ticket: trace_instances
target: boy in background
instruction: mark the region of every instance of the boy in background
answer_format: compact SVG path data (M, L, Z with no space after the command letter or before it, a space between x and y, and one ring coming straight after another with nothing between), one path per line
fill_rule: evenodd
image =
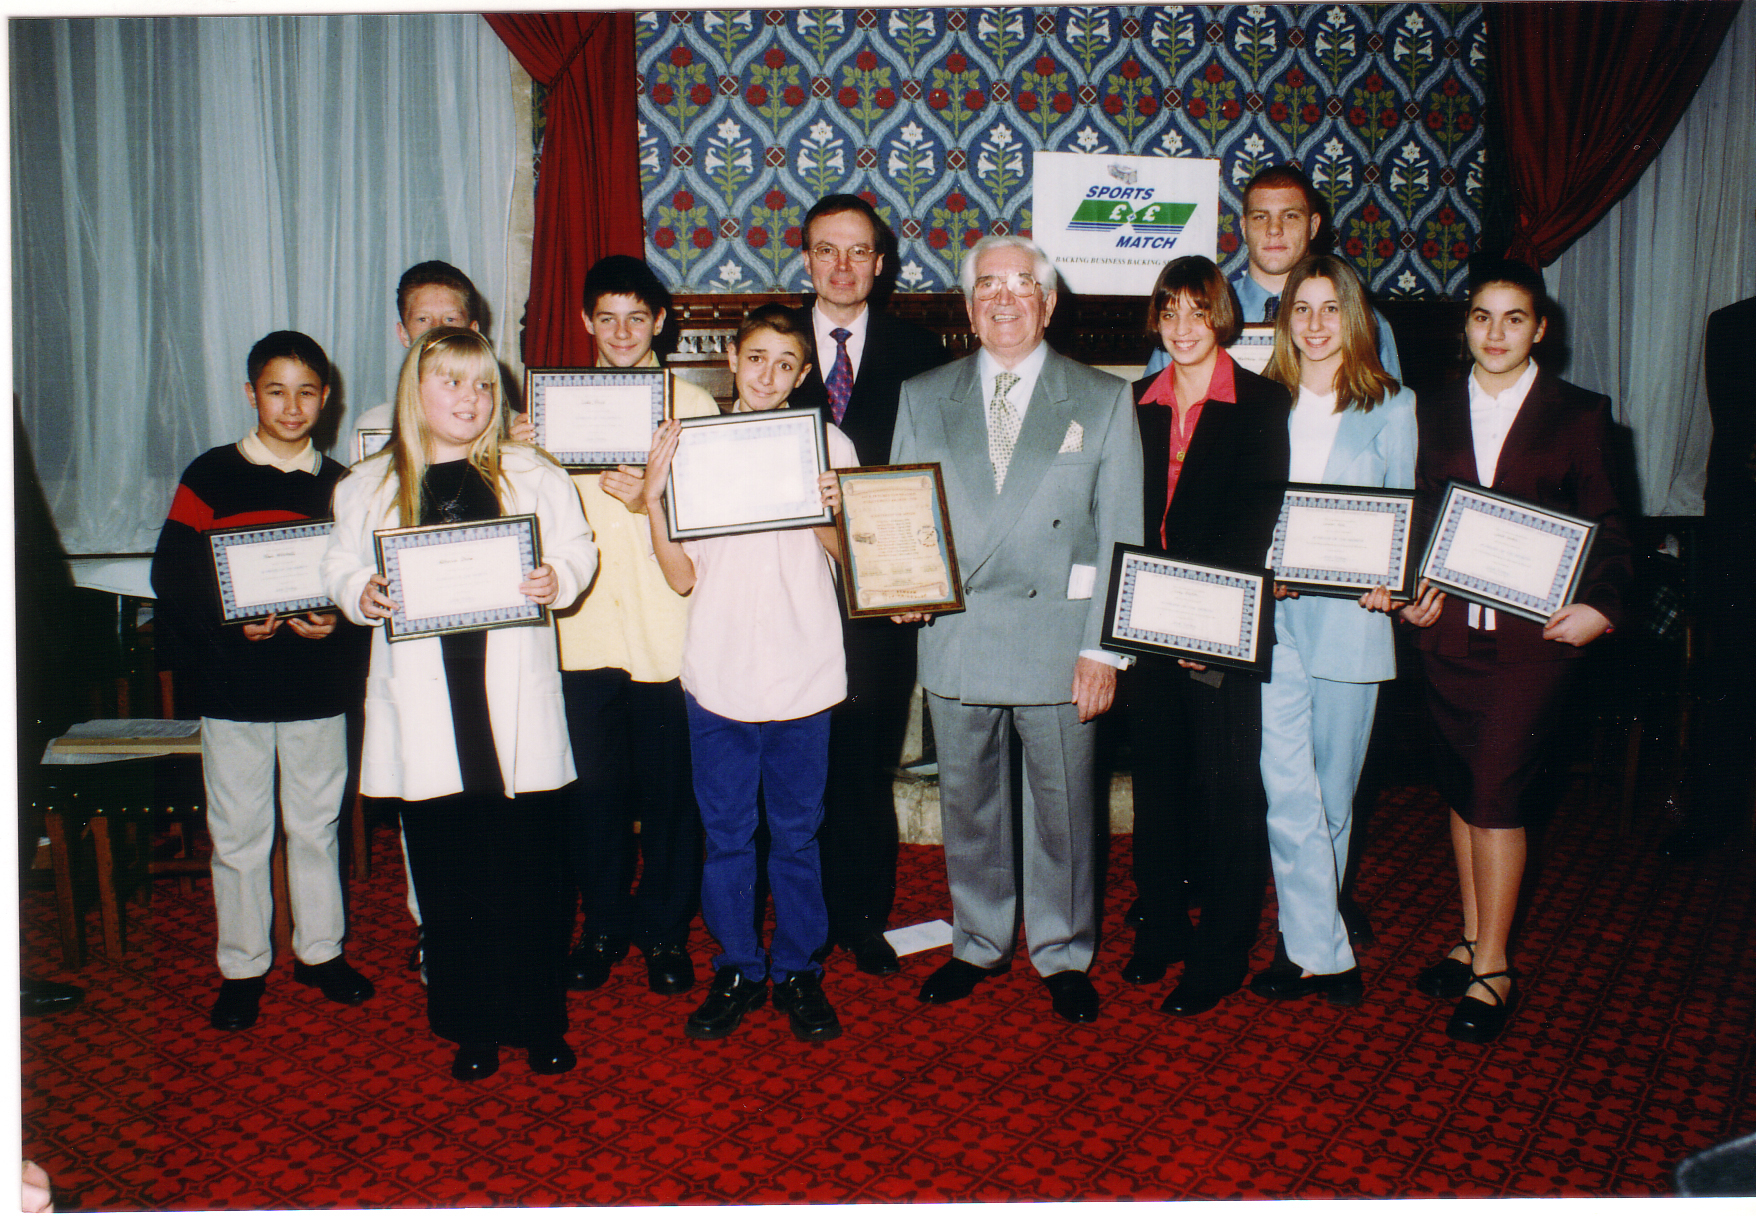
M344 925L337 830L348 770L345 715L359 680L346 668L354 657L332 611L224 625L206 532L224 528L328 518L332 490L346 469L316 450L309 437L329 397L330 364L318 343L302 333L278 330L259 341L248 354L245 392L257 424L240 442L203 453L184 472L159 540L150 575L156 595L161 667L177 671L184 705L200 716L222 984L209 1016L216 1030L243 1030L256 1023L272 954L271 850L275 833L277 761L293 925L294 979L343 1004L357 1005L372 997L375 988L342 957Z

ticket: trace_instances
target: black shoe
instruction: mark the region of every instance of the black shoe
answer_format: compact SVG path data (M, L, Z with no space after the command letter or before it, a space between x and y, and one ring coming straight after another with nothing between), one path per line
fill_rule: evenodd
M529 1068L532 1073L544 1075L558 1075L572 1070L577 1065L577 1057L570 1047L559 1037L531 1045L526 1049Z
M923 1003L946 1004L961 1000L969 996L979 982L992 976L1002 974L1010 968L1004 963L995 968L983 968L954 957L928 977L919 992L919 998Z
M265 977L259 976L242 979L224 979L210 1013L210 1023L216 1030L235 1031L247 1029L255 1024L259 1017L260 1001L265 989Z
M786 1014L795 1038L807 1042L823 1041L839 1037L842 1031L838 1018L822 989L822 977L816 972L796 972L774 986L773 1003L776 1010Z
M1338 910L1348 935L1349 943L1351 947L1372 946L1376 940L1375 933L1366 914L1354 900L1344 895L1338 899Z
M1341 973L1302 975L1301 969L1295 965L1288 969L1268 968L1254 977L1249 986L1253 993L1271 1000L1292 1000L1320 994L1330 1003L1343 1006L1357 1006L1363 1001L1363 983L1358 966Z
M1455 1000L1463 997L1472 982L1473 943L1462 939L1458 944L1468 950L1471 956L1470 962L1447 957L1419 972L1414 983L1415 989L1423 994L1439 999Z
M1199 985L1184 980L1169 995L1161 1005L1161 1011L1172 1016L1195 1016L1210 1010L1218 1004L1236 988L1216 988Z
M1504 1029L1515 1005L1515 994L1510 991L1504 999L1486 980L1512 976L1508 970L1479 975L1472 975L1470 991L1479 988L1491 998L1491 1003L1467 994L1460 1000L1446 1028L1447 1035L1456 1040L1476 1044L1484 1044L1496 1039Z
M343 956L339 955L323 963L310 965L295 960L292 978L300 984L317 987L328 1000L348 1005L361 1005L376 993L373 984L355 970Z
M67 1011L78 1005L84 997L84 988L58 982L21 977L21 1012L23 1016L43 1016Z
M407 957L407 969L418 973L420 981L425 986L428 982L428 977L424 946L424 928L417 926L417 938Z
M497 1073L499 1066L499 1047L494 1044L463 1044L458 1046L450 1070L452 1077L460 1081L474 1081L483 1079Z
M606 982L615 963L626 957L629 947L628 939L602 934L584 936L567 961L568 989L575 991L587 991L599 988Z
M654 992L667 995L682 993L690 989L696 980L692 960L682 944L668 943L651 946L644 951L649 988Z
M737 1029L746 1014L762 1006L768 997L766 980L751 981L734 966L725 966L717 970L706 999L686 1020L684 1032L687 1037L697 1040L714 1040L726 1037Z
M1044 981L1050 992L1054 1014L1072 1023L1088 1023L1096 1020L1099 1012L1099 997L1086 971L1067 970L1044 977Z
M1163 948L1151 942L1142 942L1137 934L1134 952L1121 971L1122 979L1131 984L1142 985L1155 983L1162 979L1171 964L1182 961L1184 955L1181 950Z
M856 967L861 972L880 977L898 974L901 969L898 957L882 932L877 930L867 930L844 937L840 943L853 955Z
M1124 917L1125 926L1138 930L1144 923L1144 918L1141 906L1141 902L1138 898L1129 905Z

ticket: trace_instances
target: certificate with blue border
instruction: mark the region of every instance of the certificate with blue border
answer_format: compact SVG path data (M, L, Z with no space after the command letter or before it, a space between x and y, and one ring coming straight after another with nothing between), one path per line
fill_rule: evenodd
M579 469L612 469L622 464L644 466L651 447L653 432L671 413L671 379L663 368L555 368L526 370L525 399L538 444L564 466Z
M1158 655L1262 674L1269 670L1266 628L1273 615L1269 571L1213 566L1184 561L1118 542L1114 549L1102 642L1105 649L1144 655Z
M545 625L548 620L548 609L517 591L529 572L541 565L540 531L536 515L517 515L476 522L379 530L374 533L379 572L388 580L384 595L398 606L385 620L388 641L517 626Z
M323 519L268 526L251 526L207 532L219 594L222 621L227 624L265 620L268 616L332 610L335 606L323 590L320 566L334 521Z
M1592 521L1548 509L1526 501L1453 480L1447 484L1420 571L1421 578L1464 599L1543 623L1574 598L1598 524Z
M1268 560L1276 582L1303 593L1351 598L1382 585L1400 600L1410 598L1412 587L1411 541L1414 491L1339 485L1292 483L1287 488Z
M822 505L818 478L829 469L825 422L821 408L787 408L682 419L678 447L672 459L665 497L668 536L675 540L834 524L834 513Z
M355 432L353 442L352 463L356 464L376 454L388 445L393 432L391 428L361 428Z

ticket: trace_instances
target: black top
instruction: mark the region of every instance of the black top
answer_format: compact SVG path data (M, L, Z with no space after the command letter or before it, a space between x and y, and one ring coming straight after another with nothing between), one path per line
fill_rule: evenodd
M485 683L486 631L442 635L440 639L458 758L465 793L503 792L503 783L492 733ZM421 521L422 525L473 522L500 517L501 509L496 496L479 472L465 459L430 465L423 482Z

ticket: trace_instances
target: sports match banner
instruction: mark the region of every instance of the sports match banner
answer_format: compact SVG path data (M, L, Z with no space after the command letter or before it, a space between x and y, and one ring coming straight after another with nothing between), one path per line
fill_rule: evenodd
M1217 259L1219 160L1036 151L1033 164L1032 237L1052 258L1059 274L1071 290L1089 294L1150 294L1160 269L1175 256L1200 255Z

